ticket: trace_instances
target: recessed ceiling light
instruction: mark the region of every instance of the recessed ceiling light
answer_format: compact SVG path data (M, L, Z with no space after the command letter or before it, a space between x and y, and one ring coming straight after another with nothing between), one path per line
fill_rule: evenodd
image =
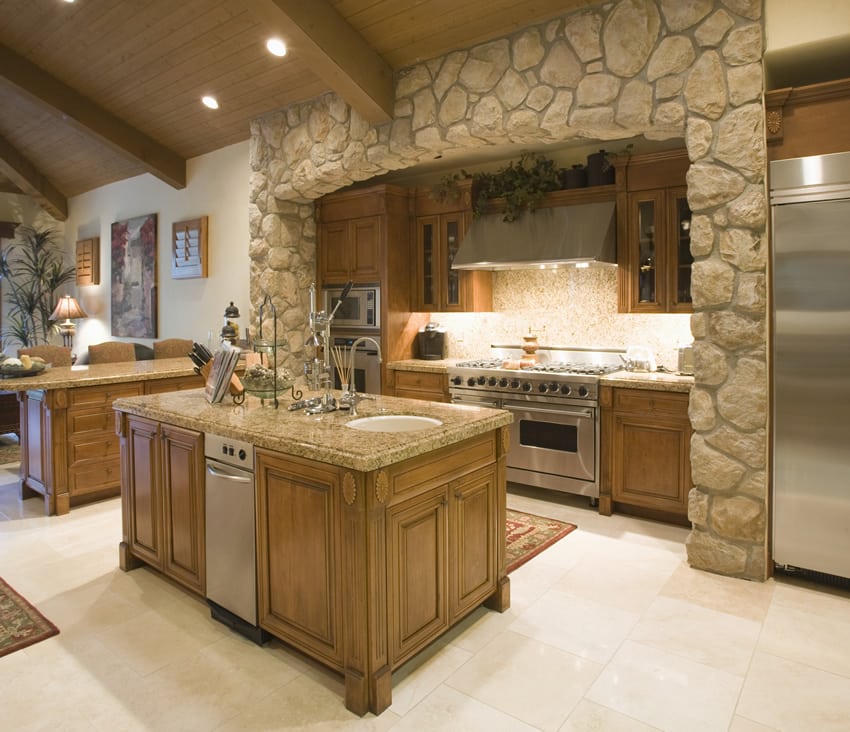
M287 52L286 44L280 38L271 38L266 42L266 46L269 52L276 56L281 57L285 56Z
M206 95L202 97L202 103L207 107L211 109L219 109L219 104L215 97L210 95Z

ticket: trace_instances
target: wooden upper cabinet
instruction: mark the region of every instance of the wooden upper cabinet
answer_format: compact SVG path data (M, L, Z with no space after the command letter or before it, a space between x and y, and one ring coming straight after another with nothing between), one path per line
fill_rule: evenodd
M691 212L687 202L686 176L688 161L685 151L676 151L634 157L627 167L626 193L619 200L619 214L625 222L620 231L624 233L619 242L619 311L635 313L692 313L691 274L693 259L690 249L690 232Z
M343 284L350 279L357 283L386 283L387 278L395 280L402 254L407 255L410 208L410 193L405 189L387 184L340 191L326 195L316 202L318 226L318 269L317 276L319 284ZM403 273L409 277L409 269L405 268Z
M461 197L457 202L443 203L432 200L429 189L417 189L415 198L414 279L412 290L414 310L426 312L471 312L492 310L492 273L487 271L469 271L453 270L451 265L471 222L471 187L467 181L461 184Z
M320 280L330 282L343 282L350 279L356 282L378 282L382 276L381 257L381 220L378 215L350 220L329 222L320 226Z

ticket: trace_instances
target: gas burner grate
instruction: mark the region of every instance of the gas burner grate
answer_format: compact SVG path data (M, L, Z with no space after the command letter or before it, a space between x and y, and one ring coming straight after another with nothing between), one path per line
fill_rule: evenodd
M567 373L591 375L604 375L619 370L620 367L615 365L595 364L586 364L571 362L549 362L551 363L537 364L529 367L525 370L536 372L559 373Z
M501 368L504 362L503 359L475 359L466 361L459 362L455 365L460 368Z

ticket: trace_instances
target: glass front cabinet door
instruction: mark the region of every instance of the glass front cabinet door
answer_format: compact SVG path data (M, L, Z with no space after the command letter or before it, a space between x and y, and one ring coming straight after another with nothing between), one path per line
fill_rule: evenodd
M633 192L628 195L627 230L627 247L622 276L628 278L621 293L621 310L625 312L646 313L671 312L691 312L691 268L693 260L690 250L690 225L691 213L687 203L686 188L678 188Z
M446 312L463 310L461 271L450 268L465 232L465 216L463 212L417 217L417 256L418 262L417 309L428 311Z

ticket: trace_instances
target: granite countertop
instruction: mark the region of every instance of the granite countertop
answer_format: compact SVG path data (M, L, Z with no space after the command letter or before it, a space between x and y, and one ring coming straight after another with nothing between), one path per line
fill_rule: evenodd
M126 382L133 382L191 375L195 373L191 360L185 356L176 358L133 361L66 367L52 367L32 376L4 378L0 379L0 390L13 391L58 389Z
M455 365L459 359L426 360L422 359L408 359L387 363L387 369L402 371L432 372L437 373L446 373L448 368Z
M195 430L243 440L262 447L363 472L375 470L493 430L510 423L513 417L504 410L381 396L361 401L358 407L360 417L382 414L410 414L437 418L443 422L441 426L415 431L394 433L361 431L343 426L354 418L344 410L318 415L307 415L304 410L290 411L286 408L292 399L282 398L278 409L252 396L247 396L243 405L235 405L228 396L219 404L208 404L202 388L148 396L119 398L112 405L116 410Z
M660 372L637 372L619 371L600 377L600 385L616 387L637 388L650 390L688 393L694 385L694 377L674 373Z

